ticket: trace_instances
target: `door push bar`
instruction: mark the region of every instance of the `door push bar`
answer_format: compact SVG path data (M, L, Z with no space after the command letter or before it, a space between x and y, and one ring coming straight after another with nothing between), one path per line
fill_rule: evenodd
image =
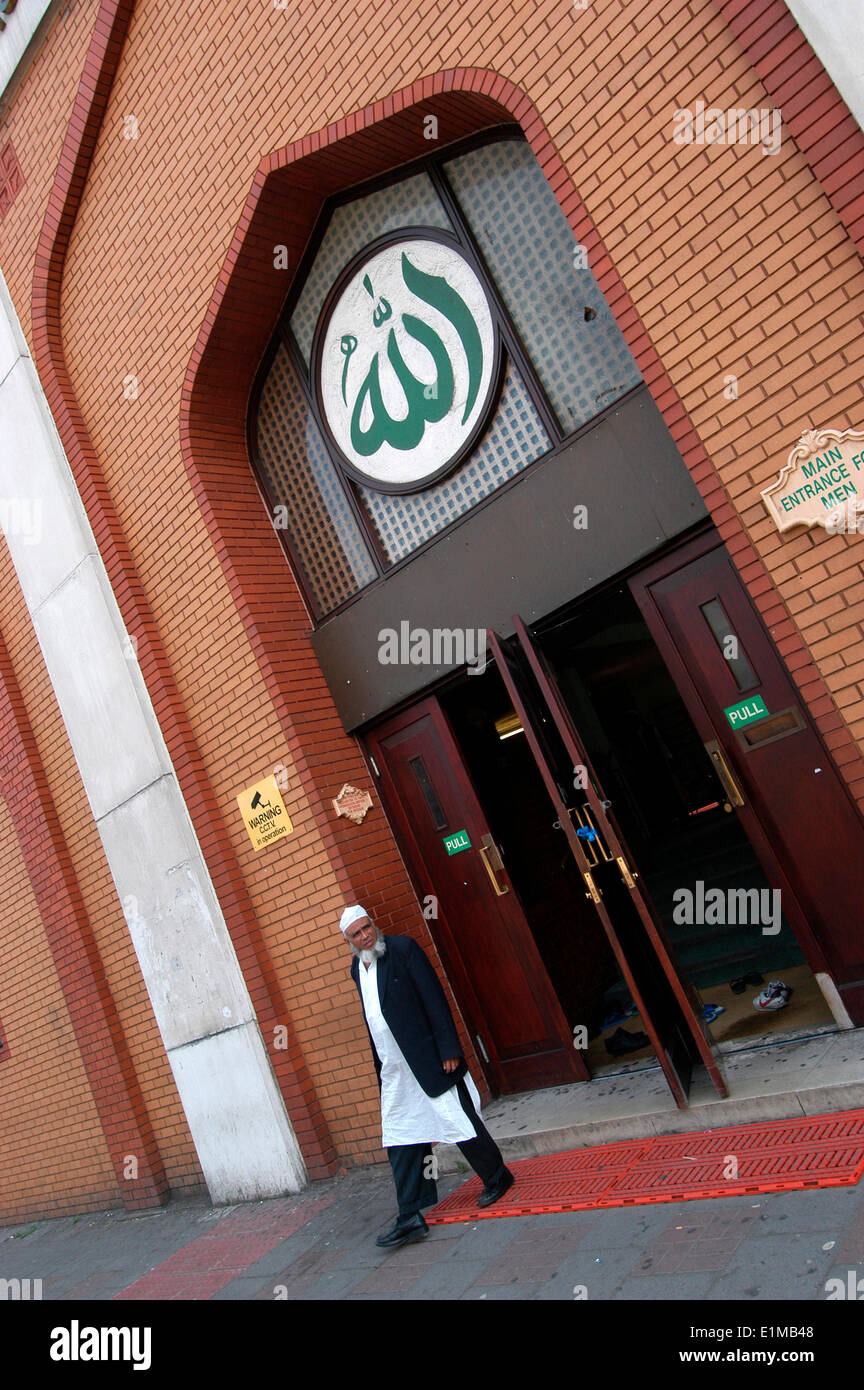
M577 836L583 840L583 846L592 868L600 862L600 855L605 862L611 862L613 858L600 837L591 817L588 801L580 808L569 808L578 820Z
M637 873L631 870L624 857L610 854L594 824L590 814L589 805L587 801L583 807L567 807L568 813L577 817L579 824L576 832L583 845L583 849L591 869L595 868L601 861L616 863L624 883L628 889L635 890ZM585 894L596 903L600 902L601 892L594 882L591 873L582 871L589 891ZM553 828L561 828L561 821L555 821Z

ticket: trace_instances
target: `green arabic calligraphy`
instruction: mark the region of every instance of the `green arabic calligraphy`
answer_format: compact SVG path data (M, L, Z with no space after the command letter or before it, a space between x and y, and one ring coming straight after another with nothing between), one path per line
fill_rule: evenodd
M383 401L379 376L379 352L375 353L355 400L350 426L351 444L358 455L365 457L372 456L385 442L402 451L414 449L422 438L427 424L441 420L451 409L454 391L454 375L448 352L439 334L422 320L409 313L403 313L401 319L404 330L428 351L434 362L436 374L434 383L425 385L412 374L404 360L392 326L387 333L387 357L404 393L408 411L403 419L395 419L389 415ZM463 299L442 276L429 275L414 266L403 251L401 259L402 278L407 288L417 297L437 310L450 321L460 338L468 367L468 389L461 423L467 421L477 397L482 376L483 358L482 342L475 321ZM351 355L357 346L354 336L345 334L341 341L341 350L346 357L342 379L342 394L345 401L346 378ZM377 328L391 317L392 310L388 301L381 299L373 315L373 322ZM372 423L364 430L359 421L368 400ZM375 298L367 275L363 283L369 295Z
M388 301L382 297L378 304L373 312L373 323L376 328L389 319L392 313L392 309ZM368 274L363 277L363 285L370 297L374 299L374 293L370 279Z
M343 369L341 387L343 400L347 405L346 392L346 380L351 354L357 349L357 340L355 336L351 334L346 334L341 337L340 344L340 349L345 357L345 361Z

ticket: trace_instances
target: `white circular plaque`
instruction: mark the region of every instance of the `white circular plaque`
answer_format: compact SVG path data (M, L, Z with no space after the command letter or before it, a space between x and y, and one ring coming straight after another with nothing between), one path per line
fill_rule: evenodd
M324 425L351 474L373 487L392 492L418 490L454 467L480 434L496 394L500 361L495 320L481 281L453 241L431 231L414 231L371 244L347 269L321 316L316 335L315 361L318 398Z

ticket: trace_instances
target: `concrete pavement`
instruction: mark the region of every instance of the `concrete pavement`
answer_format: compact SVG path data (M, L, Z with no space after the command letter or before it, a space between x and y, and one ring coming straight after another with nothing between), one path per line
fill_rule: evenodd
M387 1254L375 1248L375 1236L389 1227L395 1214L390 1166L381 1164L318 1183L298 1196L217 1209L201 1201L179 1201L150 1213L108 1212L0 1228L0 1279L41 1279L43 1300L173 1300L220 1301L329 1300L590 1301L825 1301L842 1286L864 1302L864 1186L658 1204L596 1211L489 1219L433 1227L426 1241ZM443 1198L463 1180L449 1174L438 1183Z

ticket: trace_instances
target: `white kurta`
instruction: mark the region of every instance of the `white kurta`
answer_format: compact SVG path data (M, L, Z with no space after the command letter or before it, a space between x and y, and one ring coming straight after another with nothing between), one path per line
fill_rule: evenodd
M462 1107L455 1085L438 1097L429 1097L419 1084L385 1020L380 1008L376 960L367 968L359 961L359 977L366 1018L381 1065L382 1147L426 1143L457 1143L476 1138L474 1127ZM464 1078L470 1097L479 1116L481 1106L479 1094L471 1077L466 1073Z

